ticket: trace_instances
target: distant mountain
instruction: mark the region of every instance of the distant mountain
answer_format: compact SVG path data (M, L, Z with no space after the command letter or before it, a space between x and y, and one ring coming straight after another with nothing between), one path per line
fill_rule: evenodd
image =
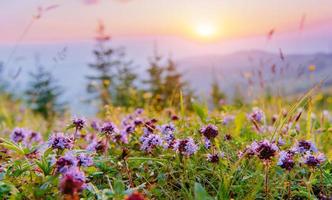
M247 51L242 51L226 55L207 55L187 58L178 61L179 69L185 74L185 78L191 83L192 87L208 95L212 81L215 77L225 92L231 95L236 87L244 92L251 91L253 96L262 91L262 88L269 88L272 92L283 91L283 94L290 94L296 92L303 92L316 83L326 78L326 85L332 84L332 54L319 53L313 54L283 54L280 50L279 54L256 50L251 50Z
M230 54L225 55L211 54L185 58L176 60L180 71L184 73L185 78L196 91L198 95L202 94L206 96L209 95L210 85L214 77L218 79L221 87L230 97L236 89L241 91L246 95L253 97L261 93L261 84L265 87L269 87L274 91L281 90L285 94L304 92L316 82L323 79L332 74L332 54L316 53L318 54L286 54L284 55L256 50L240 51ZM87 81L85 77L93 72L86 64L92 61L91 51L93 44L85 44L69 45L65 60L54 59L64 47L62 44L50 46L51 45L22 46L19 53L20 59L14 59L9 66L5 66L6 71L2 74L11 80L13 90L19 94L24 88L29 78L28 73L35 70L35 62L36 52L40 52L41 64L50 70L57 80L60 85L65 89L64 100L68 102L75 114L93 114L95 110L92 106L86 105L83 101L87 99L86 87ZM145 55L132 52L135 63L142 67L136 69L141 78L146 76L145 71L148 64ZM6 56L10 48L0 47L0 61L6 60ZM327 84L332 85L332 79L330 76L326 81ZM312 65L316 66L316 70L310 71L308 68ZM12 78L17 74L17 78Z

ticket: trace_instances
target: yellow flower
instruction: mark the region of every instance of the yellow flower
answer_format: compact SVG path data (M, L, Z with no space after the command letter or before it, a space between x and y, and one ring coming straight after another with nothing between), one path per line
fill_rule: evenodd
M308 68L310 72L311 70L311 72L316 70L316 66L315 65L310 65Z

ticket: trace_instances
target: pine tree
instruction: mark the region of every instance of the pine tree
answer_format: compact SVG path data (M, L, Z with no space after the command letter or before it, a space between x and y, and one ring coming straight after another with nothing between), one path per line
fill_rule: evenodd
M119 65L120 65L119 55L116 49L112 48L107 45L111 39L109 35L105 33L105 28L102 22L99 22L97 33L96 42L97 42L95 50L93 51L95 58L95 62L88 65L95 71L95 75L90 75L86 77L90 81L87 87L87 91L91 94L95 94L100 101L101 107L111 104L112 93L112 89L114 82L114 78Z
M38 66L36 71L30 74L31 79L25 92L27 98L27 102L29 106L35 113L39 114L43 117L50 122L52 122L55 116L64 112L65 108L65 103L60 102L60 98L63 93L63 91L60 86L56 85L56 81L53 77L51 73L46 70L42 66Z
M148 79L143 81L143 83L147 84L148 88L147 91L151 93L152 101L152 105L157 105L161 103L163 99L163 93L164 89L163 78L164 69L161 65L160 63L162 58L155 52L154 57L150 60L150 64L147 70L148 75Z
M137 94L137 89L135 85L135 82L137 78L137 74L135 73L134 72L131 61L127 62L123 62L119 68L117 73L115 87L115 94L114 105L119 106L128 107L132 106L136 106Z
M215 78L214 78L212 83L211 86L211 95L213 104L215 108L219 108L221 105L221 101L224 100L225 100L226 95L222 92L219 86L218 80Z
M166 73L164 83L164 91L163 96L166 101L165 102L174 102L178 103L180 100L181 91L184 95L185 90L184 92L185 87L187 84L183 81L182 80L182 74L177 71L177 68L175 62L171 59L169 57L168 62L165 71Z

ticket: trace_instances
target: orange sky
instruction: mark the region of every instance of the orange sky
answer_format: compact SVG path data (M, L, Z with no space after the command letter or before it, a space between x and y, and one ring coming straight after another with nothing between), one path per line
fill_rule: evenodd
M116 37L132 36L136 37L154 35L170 35L196 41L214 41L265 34L273 28L278 32L297 30L304 14L305 16L305 29L318 23L329 22L332 17L332 0L326 0L212 0L94 0L31 0L27 1L17 0L0 2L0 23L1 27L0 42L12 42L17 40L31 20L39 5L45 7L52 5L59 5L59 7L44 13L40 19L35 21L24 37L24 42L31 42L67 40L81 40L90 39L93 35L98 19L102 19L105 23L109 32ZM212 30L210 35L204 36L200 27L207 27Z

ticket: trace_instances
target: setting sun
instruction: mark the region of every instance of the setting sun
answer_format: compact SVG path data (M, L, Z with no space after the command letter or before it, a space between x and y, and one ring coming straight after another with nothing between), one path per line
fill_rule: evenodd
M202 39L207 40L213 39L215 38L217 34L217 30L215 26L213 24L209 23L203 23L199 24L195 27L195 31L196 35Z

